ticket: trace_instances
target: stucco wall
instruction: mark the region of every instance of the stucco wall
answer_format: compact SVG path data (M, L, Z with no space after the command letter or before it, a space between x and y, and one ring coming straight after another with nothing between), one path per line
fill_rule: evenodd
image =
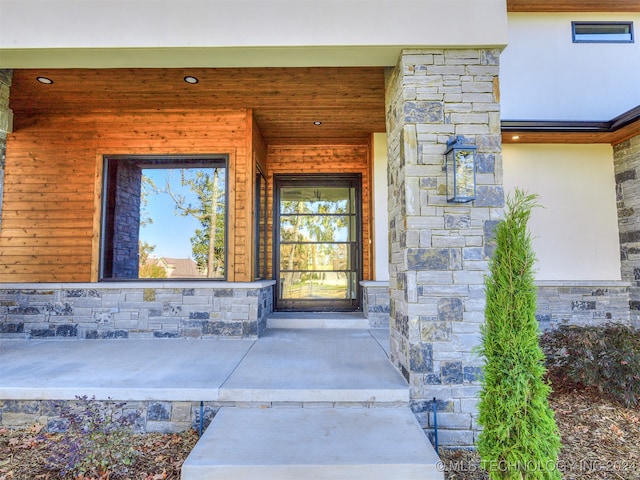
M637 39L637 31L640 26L640 13L626 14L585 13L562 14L525 13L508 15L509 34L508 45L501 57L501 94L502 118L510 120L534 119L539 120L609 120L640 104L640 89L637 82L640 77L640 43ZM572 43L571 21L635 21L636 43Z
M387 141L386 134L382 133L376 133L373 137L373 217L374 239L373 251L374 255L374 263L375 267L373 280L380 281L389 281L389 245L388 212L387 155Z
M503 145L504 192L512 192L515 186L540 195L540 203L543 207L534 210L529 225L533 239L533 245L538 259L536 280L621 280L613 159L611 145Z

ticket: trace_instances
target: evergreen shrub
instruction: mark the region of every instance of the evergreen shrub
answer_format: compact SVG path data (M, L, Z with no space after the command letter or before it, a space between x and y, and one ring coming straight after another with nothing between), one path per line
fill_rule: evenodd
M485 356L484 378L479 405L479 422L482 428L477 444L482 466L493 480L518 479L560 479L561 475L557 467L557 457L560 446L560 439L553 413L548 403L550 388L545 379L544 355L539 344L539 328L535 317L537 289L534 283L533 268L535 258L527 225L532 209L537 206L537 197L516 189L514 194L507 197L505 217L497 226L495 231L496 247L494 255L490 261L490 272L485 280L486 298L485 321L482 330L482 342L478 352Z

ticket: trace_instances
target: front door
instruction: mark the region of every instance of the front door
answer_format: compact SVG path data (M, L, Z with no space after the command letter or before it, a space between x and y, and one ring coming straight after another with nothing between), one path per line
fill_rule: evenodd
M361 177L357 175L300 175L296 176L275 176L275 203L274 236L275 242L275 275L277 280L276 311L345 311L360 309L359 283L361 279Z

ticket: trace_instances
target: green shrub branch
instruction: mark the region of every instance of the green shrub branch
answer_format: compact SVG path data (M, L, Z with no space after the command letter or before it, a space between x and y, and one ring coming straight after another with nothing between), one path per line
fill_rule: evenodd
M513 196L508 197L505 218L496 228L496 250L490 262L490 272L485 281L486 293L485 323L482 329L482 341L480 352L486 359L479 409L479 422L483 428L477 444L483 467L492 479L560 479L561 475L557 468L557 458L560 442L557 426L548 402L550 388L545 379L544 356L538 342L539 329L535 316L537 290L534 282L533 267L535 258L527 225L533 208L537 206L537 197L516 189Z

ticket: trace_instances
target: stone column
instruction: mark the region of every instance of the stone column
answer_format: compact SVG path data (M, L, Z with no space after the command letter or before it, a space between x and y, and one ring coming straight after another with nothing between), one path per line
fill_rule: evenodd
M499 51L482 49L462 50L404 50L395 69L388 69L386 77L386 97L389 170L390 280L390 323L392 360L410 382L412 407L427 432L432 429L432 398L436 398L441 445L473 445L477 428L475 420L482 360L472 352L480 339L480 326L484 320L484 276L487 272L493 228L502 215L504 196L502 185L500 120L498 83ZM446 203L444 156L447 141L454 136L461 136L477 146L477 200L463 204Z
M613 146L619 232L621 255L621 274L622 280L631 282L630 295L630 321L635 327L640 328L640 228L638 224L640 213L640 135Z
M9 107L10 89L12 81L12 70L0 70L0 224L1 226L3 192L4 182L5 158L7 134L12 130L12 113Z

